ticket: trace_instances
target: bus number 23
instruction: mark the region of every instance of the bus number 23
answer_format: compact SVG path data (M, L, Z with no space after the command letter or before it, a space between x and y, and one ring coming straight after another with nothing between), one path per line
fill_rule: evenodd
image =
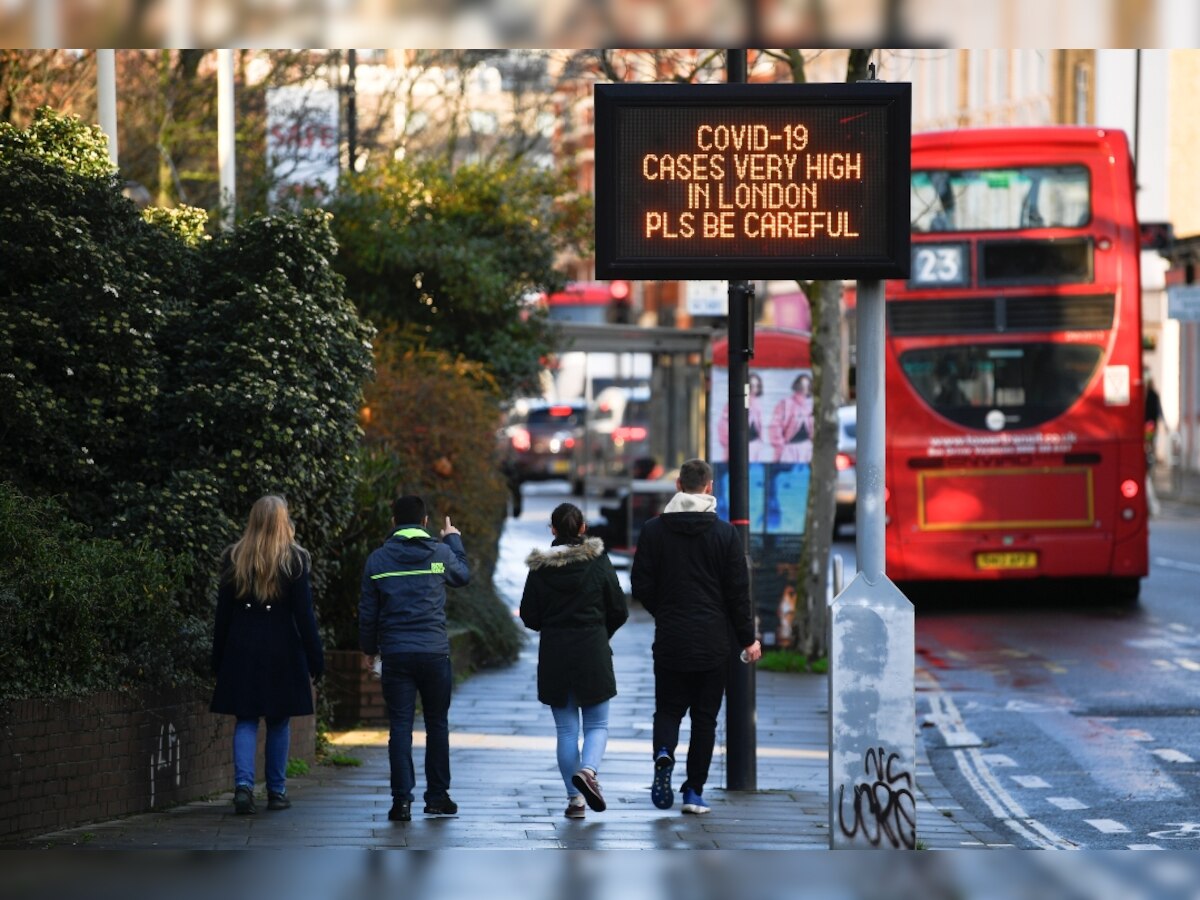
M921 284L961 284L965 282L965 274L963 264L963 248L956 246L942 246L934 247L926 246L915 248L913 266L914 271L913 282Z

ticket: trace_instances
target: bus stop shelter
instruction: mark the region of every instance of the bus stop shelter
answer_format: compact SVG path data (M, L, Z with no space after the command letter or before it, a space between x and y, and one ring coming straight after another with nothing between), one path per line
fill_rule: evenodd
M711 342L718 333L706 328L685 329L612 324L588 324L558 321L555 326L562 338L562 351L590 353L647 353L652 359L650 382L651 404L650 429L650 453L665 471L673 470L690 458L704 455L707 444L707 419L705 374L710 361ZM633 492L660 495L667 489L662 486L629 477L604 477L588 476L582 480L585 506L590 496L609 494L624 497ZM636 524L630 516L628 540L636 539Z

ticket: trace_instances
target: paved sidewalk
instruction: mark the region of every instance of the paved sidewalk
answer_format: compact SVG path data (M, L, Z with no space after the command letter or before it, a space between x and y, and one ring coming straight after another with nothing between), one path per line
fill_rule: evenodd
M262 802L257 816L233 816L229 794L171 809L39 836L24 846L148 847L190 849L247 847L476 848L627 848L820 849L828 847L827 742L827 678L759 671L757 681L757 792L725 792L724 709L721 716L717 753L705 795L713 809L708 816L681 815L679 806L660 812L650 802L653 681L650 648L654 627L649 615L635 605L630 621L613 639L619 694L611 704L609 744L600 778L609 809L580 821L564 818L565 790L555 764L553 723L549 711L536 700L536 635L512 667L478 673L457 688L451 708L452 795L461 808L457 818L427 818L421 814L422 760L417 750L418 792L412 823L390 823L386 818L390 803L385 731L363 729L334 736L339 749L363 760L358 768L316 767L309 775L289 780L292 809L271 813ZM917 828L919 845L929 848L1004 846L1003 840L960 808L934 778L918 735ZM544 540L544 523L535 530L516 522L503 543L510 583L499 585L516 606L519 590L512 561L522 559L533 541ZM675 786L682 780L684 746L680 747Z

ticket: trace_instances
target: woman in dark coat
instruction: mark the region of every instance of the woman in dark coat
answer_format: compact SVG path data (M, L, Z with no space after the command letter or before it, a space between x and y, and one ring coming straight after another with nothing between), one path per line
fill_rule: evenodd
M284 499L268 494L253 504L244 536L223 553L212 652L212 666L217 679L210 710L236 716L233 746L235 777L234 807L237 814L254 813L255 756L259 717L265 718L267 727L265 757L269 810L287 809L291 804L286 794L286 772L290 734L290 716L313 714L312 685L323 673L323 651L314 616L310 585L310 557L295 541L294 531Z
M550 527L555 537L549 551L533 550L527 558L528 573L520 608L521 619L529 629L541 632L538 669L538 699L551 707L557 730L557 760L568 794L567 818L584 818L584 802L598 813L606 808L597 778L607 739L609 700L617 694L609 639L628 617L624 594L600 539L585 537L586 526L581 510L566 502L553 510ZM579 742L582 721L582 753Z

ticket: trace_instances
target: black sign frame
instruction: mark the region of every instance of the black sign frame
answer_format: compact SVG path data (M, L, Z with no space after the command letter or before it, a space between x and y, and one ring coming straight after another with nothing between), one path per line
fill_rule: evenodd
M605 279L662 280L713 279L718 280L908 278L910 267L911 84L904 82L860 82L848 84L719 84L715 85L625 84L596 85L594 91L595 121L595 193L596 277ZM622 110L635 107L676 108L680 106L697 107L719 114L719 110L753 107L791 107L800 110L816 107L844 107L850 115L856 110L881 108L885 115L888 140L882 175L885 185L876 192L887 207L883 254L857 255L804 253L769 256L680 254L648 256L619 255L618 230L642 225L619 219L619 117Z

